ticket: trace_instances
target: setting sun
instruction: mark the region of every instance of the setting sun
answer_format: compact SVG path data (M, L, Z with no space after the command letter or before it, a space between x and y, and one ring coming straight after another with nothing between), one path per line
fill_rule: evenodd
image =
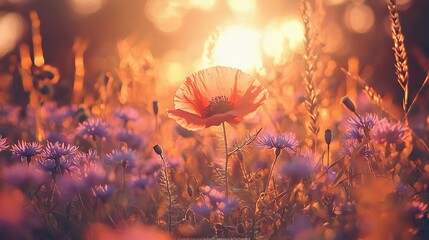
M262 61L260 47L260 40L259 33L254 29L246 27L237 26L233 26L220 31L220 34L215 46L213 56L215 64L218 65L233 67L246 71L251 71L262 66Z

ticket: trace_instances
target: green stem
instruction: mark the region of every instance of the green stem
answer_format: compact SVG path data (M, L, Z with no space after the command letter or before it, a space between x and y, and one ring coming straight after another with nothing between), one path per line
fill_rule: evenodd
M327 165L325 166L329 167L330 161L329 156L330 158L329 154L330 156L330 144L328 144L327 147Z
M225 153L225 191L227 204L229 200L228 195L228 162L229 156L228 151L227 140L225 124L226 123L222 122L222 126L224 139Z
M103 201L102 205L103 203L104 210L105 210L107 214L109 219L115 227L116 229L120 229L119 228L113 219L108 210L105 203Z
M277 160L280 154L280 149L276 149L275 154L275 158L271 165L269 173L269 176L266 184L265 191L263 192L267 193L269 187L273 172L274 167Z

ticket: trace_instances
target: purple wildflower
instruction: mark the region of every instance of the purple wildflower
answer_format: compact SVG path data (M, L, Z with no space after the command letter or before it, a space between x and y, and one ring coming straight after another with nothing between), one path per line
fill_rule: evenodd
M351 117L348 122L348 126L350 127L344 137L345 140L356 140L360 143L362 142L365 137L365 129L369 132L376 125L379 120L377 116L374 114L367 114L361 118L361 120L356 117Z
M314 154L307 150L308 151L302 152L298 152L295 154L291 156L291 161L289 162L285 162L281 171L281 176L286 176L295 180L310 177L315 173L315 169L317 164Z
M16 124L18 120L19 110L18 108L10 105L2 105L4 106L0 106L0 122Z
M127 106L123 106L123 107L116 108L114 113L116 117L124 121L124 123L126 123L130 121L135 121L139 119L139 114L137 110L131 107Z
M167 164L168 168L173 169L178 169L182 167L183 167L184 163L183 159L177 156L172 156L167 159Z
M358 142L354 141L346 141L344 144L344 154L346 154L351 157L353 155L354 151L357 151L360 145ZM360 155L367 159L375 153L366 145L364 145L360 151Z
M16 187L27 187L31 184L38 185L42 183L46 179L47 175L45 172L41 171L38 169L34 169L33 167L29 167L19 164L15 165L13 165L7 168L3 171L4 179L10 184Z
M156 159L152 159L148 161L147 161L142 165L142 169L145 175L152 175L156 172L161 169L162 166L159 161L155 160Z
M43 105L42 109L45 111L46 119L47 120L54 123L58 124L62 124L67 118L71 117L74 113L73 109L71 107L67 106L58 107L56 103L54 102L48 102Z
M92 187L93 196L99 198L104 204L108 198L109 198L114 194L115 190L113 186L105 184L101 185L98 185L93 188Z
M137 178L133 179L132 184L133 187L138 188L144 190L149 186L152 186L156 184L156 182L154 178L149 176L146 176L142 175L144 176L140 176Z
M121 164L124 168L131 169L135 167L137 159L137 156L134 150L123 148L120 150L114 150L109 154L106 155L105 162L108 164Z
M68 137L58 132L50 132L46 138L44 139L47 141L52 142L67 143L69 142Z
M109 133L109 127L107 123L100 119L96 118L90 118L81 123L80 123L76 130L77 131L77 135L81 136L84 138L91 137L94 141L98 138L105 140L107 137Z
M127 129L121 131L116 135L116 139L119 141L126 143L129 148L133 149L137 149L142 145L143 141L142 137L141 137L133 132L134 131L128 130Z
M73 157L62 157L57 160L56 160L49 158L42 158L37 161L38 166L47 172L51 172L52 176L52 178L54 178L59 174L63 175L66 172L71 175L76 175L79 171L79 169Z
M294 133L289 133L287 134L282 134L274 136L269 134L266 135L260 138L258 142L260 146L265 147L269 149L274 149L277 151L281 151L279 150L284 149L289 152L293 152L296 147L298 144L298 142Z
M380 144L385 144L383 143L392 144L399 144L404 142L407 135L408 129L408 128L399 122L394 123L390 123L386 118L381 119L383 120L378 121L378 123L374 126L373 133L373 137L374 141Z
M2 137L0 134L0 151L7 150L9 148L9 144L7 143L7 139Z
M42 146L40 143L36 142L32 142L18 141L18 143L11 146L12 155L16 157L20 157L22 161L23 158L26 159L28 164L31 162L31 158L42 153Z
M51 159L56 161L57 162L61 157L65 156L69 156L73 155L77 152L78 148L79 147L68 144L66 146L64 143L60 143L58 142L52 143L48 141L46 146L43 150L42 152L42 156L47 159Z
M361 117L362 121L362 122L356 117L351 117L348 122L348 125L352 128L357 129L361 129L365 127L366 127L370 130L372 129L379 120L378 116L374 114L368 113L365 116Z
M100 157L97 152L96 150L90 149L89 148L87 155L86 153L88 161L93 162L99 162L100 158Z
M94 186L95 184L99 184L104 181L106 176L106 172L100 162L100 158L95 150L89 149L88 153L80 152L71 157L73 161L79 170L79 174L78 178L88 186Z
M216 188L208 186L201 187L201 192L207 197L204 199L208 199L211 206L215 211L217 209L224 213L227 213L231 211L236 207L238 206L238 202L236 198L229 197L229 199L226 198L226 196L225 192L221 191Z

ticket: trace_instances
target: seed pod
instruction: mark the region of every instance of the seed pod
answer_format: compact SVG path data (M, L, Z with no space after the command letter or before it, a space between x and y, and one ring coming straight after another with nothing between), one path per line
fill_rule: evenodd
M345 105L344 106L352 112L355 112L356 110L355 105L351 99L348 96L344 96L343 98L342 96L341 103Z
M326 129L328 130L325 130L325 140L326 144L330 145L329 144L331 143L332 137L332 133L330 129Z
M51 87L45 84L45 85L42 86L39 90L42 95L50 95L48 94L52 93L52 91Z
M108 72L107 72L104 77L104 84L107 85L109 83L110 77L111 74Z
M236 228L237 226L237 233L240 234L244 234L245 232L245 228L243 223L242 222L238 222Z
M153 150L154 150L156 154L161 155L162 155L162 149L159 145L155 145L154 147L153 145Z
M193 196L193 191L192 187L188 185L187 188L187 192L190 198L191 197Z
M158 106L158 102L157 101L153 101L153 105L152 106L155 117L157 115L159 111Z

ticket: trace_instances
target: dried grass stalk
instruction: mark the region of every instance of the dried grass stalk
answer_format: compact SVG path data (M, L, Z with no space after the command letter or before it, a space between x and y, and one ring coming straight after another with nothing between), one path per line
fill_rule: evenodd
M391 23L391 35L394 43L393 48L396 63L395 64L395 68L398 82L402 88L404 92L403 103L403 108L405 114L408 109L408 101L409 89L408 91L409 82L408 63L406 50L404 44L404 36L402 32L399 16L397 9L396 0L387 0L388 9L390 17Z
M317 34L314 29L311 25L310 19L311 15L311 6L308 0L301 0L301 12L302 18L304 25L304 57L305 71L303 75L305 86L307 97L306 95L305 106L307 111L310 117L310 122L309 120L308 126L311 131L315 136L313 143L313 147L314 147L320 128L318 121L319 117L318 104L319 92L315 88L314 81L313 81L316 69L317 69L318 53L316 45Z

